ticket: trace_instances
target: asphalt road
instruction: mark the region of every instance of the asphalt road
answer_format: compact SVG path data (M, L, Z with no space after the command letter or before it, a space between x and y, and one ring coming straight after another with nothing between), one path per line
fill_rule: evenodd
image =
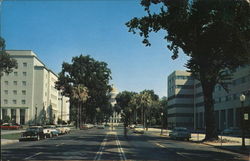
M170 140L162 137L144 134L145 135L129 133L128 137L123 137L123 128L114 130L106 129L97 129L93 129L73 131L72 133L49 139L37 141L28 141L16 143L17 144L3 145L1 151L3 160L168 160L172 161L195 160L210 160L208 161L215 160L215 161L222 160L249 160L248 156L217 149L206 145L182 141Z

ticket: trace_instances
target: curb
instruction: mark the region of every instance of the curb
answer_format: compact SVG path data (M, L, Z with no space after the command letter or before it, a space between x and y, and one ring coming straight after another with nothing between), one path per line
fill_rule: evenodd
M232 152L241 154L245 155L249 155L250 154L250 150L248 147L248 151L243 151L231 149L219 146L217 146L206 143L203 142L202 144L203 144L214 147L214 148L221 149Z
M1 139L1 146L4 145L11 144L19 142L18 140L11 140L5 139Z

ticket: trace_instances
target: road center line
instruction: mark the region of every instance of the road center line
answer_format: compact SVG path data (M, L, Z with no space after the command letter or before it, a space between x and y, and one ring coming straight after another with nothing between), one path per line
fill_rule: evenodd
M116 134L116 145L117 143L119 153L121 160L127 160L124 152L121 146L118 136ZM122 156L122 157L121 158L121 156Z
M94 160L100 160L101 158L101 156L103 152L105 145L106 147L107 138L109 134L106 134L106 135L103 141L100 146L99 151L97 152L95 157Z
M43 153L41 152L39 152L29 157L26 157L25 160L27 160L39 155Z

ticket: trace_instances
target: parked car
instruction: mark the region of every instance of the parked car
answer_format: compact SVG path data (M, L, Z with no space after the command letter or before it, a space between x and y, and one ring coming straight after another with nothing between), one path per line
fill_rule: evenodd
M128 127L131 129L135 128L135 126L137 125L133 124Z
M102 124L98 125L97 124L97 129L104 129L106 127Z
M191 134L190 131L186 130L188 129L184 127L178 127L174 128L169 134L169 137L173 139L182 139L186 140L184 139L189 140L191 138Z
M221 134L228 135L233 135L237 136L241 135L241 129L237 127L230 127L228 128L222 131L224 132Z
M66 133L66 129L61 125L57 125L56 128L59 132L60 136L61 135Z
M40 126L33 126L35 127L30 127L27 129L26 130L26 131L21 133L21 138L20 136L19 141L30 140L36 140L45 139L46 137L45 132L44 134L44 129Z
M22 128L19 124L15 123L4 123L1 125L1 129L4 130L18 130Z
M142 125L136 125L135 127L134 125L133 132L134 133L144 134L144 129Z
M70 133L71 130L69 126L67 125L63 125L63 127L65 131L65 133Z
M59 130L57 130L55 125L45 125L47 126L43 126L45 131L46 131L45 134L46 132L46 137L51 137L58 136L60 134Z

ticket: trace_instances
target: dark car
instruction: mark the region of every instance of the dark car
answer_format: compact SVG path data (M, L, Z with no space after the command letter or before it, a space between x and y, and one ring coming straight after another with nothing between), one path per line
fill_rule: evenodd
M236 136L240 136L241 134L241 129L237 127L230 127L228 128L224 130L223 129L223 134L226 135Z
M27 129L26 130L26 131L22 133L20 139L19 137L19 141L30 140L36 140L45 139L46 137L46 136L43 131L43 128L38 126L34 127L31 127Z

